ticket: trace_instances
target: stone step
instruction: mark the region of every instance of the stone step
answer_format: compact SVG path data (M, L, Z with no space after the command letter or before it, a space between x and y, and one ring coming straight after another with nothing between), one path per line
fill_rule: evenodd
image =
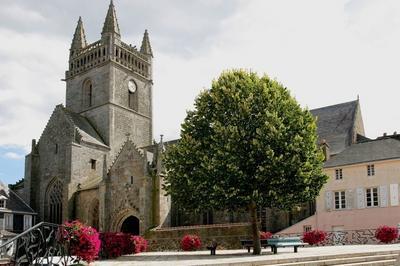
M363 265L364 266L391 266L396 265L396 259L389 259L387 260L372 261L368 262L353 263L339 264L334 266L359 266Z
M371 252L364 254L342 254L339 256L329 256L313 257L290 259L275 260L268 262L266 261L260 265L269 266L304 266L337 265L364 265L366 263L373 263L381 261L385 263L391 263L398 258L399 254L390 252L381 254L376 254ZM391 264L381 264L384 265L393 265ZM374 265L380 265L378 264L371 264Z

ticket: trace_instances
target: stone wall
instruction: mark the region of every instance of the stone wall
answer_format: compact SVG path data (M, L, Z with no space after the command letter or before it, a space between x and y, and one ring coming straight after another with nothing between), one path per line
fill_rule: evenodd
M206 249L206 246L214 240L216 240L218 244L218 249L241 249L240 240L243 239L251 239L252 235L251 230L251 225L248 223L237 223L235 224L219 224L209 225L189 226L155 229L149 231L145 234L145 238L149 241L149 249L152 251L177 250L181 250L180 246L180 242L183 236L187 234L194 234L200 236L202 243L202 249Z

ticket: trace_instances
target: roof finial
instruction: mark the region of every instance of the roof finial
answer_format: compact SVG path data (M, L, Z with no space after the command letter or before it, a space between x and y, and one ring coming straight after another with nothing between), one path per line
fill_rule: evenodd
M120 37L120 31L116 15L116 12L114 7L113 0L110 0L109 8L108 9L104 24L102 31L102 36L104 36L107 34L114 34L118 37Z
M141 53L152 56L153 57L152 49L150 44L149 35L147 29L146 29L144 33L144 34L140 50Z
M71 53L72 51L72 50L76 50L84 48L86 46L87 46L86 38L83 25L82 19L83 18L79 17L78 21L73 38L71 46Z

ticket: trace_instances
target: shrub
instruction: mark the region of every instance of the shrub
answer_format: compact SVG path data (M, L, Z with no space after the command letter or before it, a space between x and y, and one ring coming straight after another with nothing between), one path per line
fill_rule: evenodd
M196 235L186 235L182 238L181 242L181 246L182 250L187 251L193 251L199 249L201 246L201 242L200 238Z
M385 243L389 243L397 239L399 234L398 229L397 227L381 226L376 230L375 235L375 236L380 242Z
M130 234L110 232L105 233L101 233L101 242L102 240L101 254L103 258L115 258L124 255L143 252L147 250L148 245L147 240L140 236L135 236Z
M130 239L131 235L122 233L107 232L105 233L101 233L101 242L102 240L101 254L103 258L114 258L118 257L122 255L130 254L132 249Z
M307 243L311 245L314 245L322 242L325 241L327 235L325 231L319 230L314 230L307 232L303 233L303 242Z
M94 228L85 225L78 221L74 221L70 222L65 222L61 228L59 236L59 241L65 245L69 251L70 255L76 256L78 260L82 260L89 263L97 259L98 257L101 242L100 241L98 232Z
M144 252L147 250L148 244L147 240L140 236L134 235L132 236L130 236L130 243L132 243L134 248L133 249L133 253L137 253Z
M260 234L260 239L267 239L271 238L273 234L272 233L267 231L268 232L265 232L261 231Z

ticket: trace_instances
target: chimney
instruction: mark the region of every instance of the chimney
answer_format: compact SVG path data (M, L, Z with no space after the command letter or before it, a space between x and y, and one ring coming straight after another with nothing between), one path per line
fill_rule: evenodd
M386 137L387 135L386 131L384 134L383 132L383 137Z

